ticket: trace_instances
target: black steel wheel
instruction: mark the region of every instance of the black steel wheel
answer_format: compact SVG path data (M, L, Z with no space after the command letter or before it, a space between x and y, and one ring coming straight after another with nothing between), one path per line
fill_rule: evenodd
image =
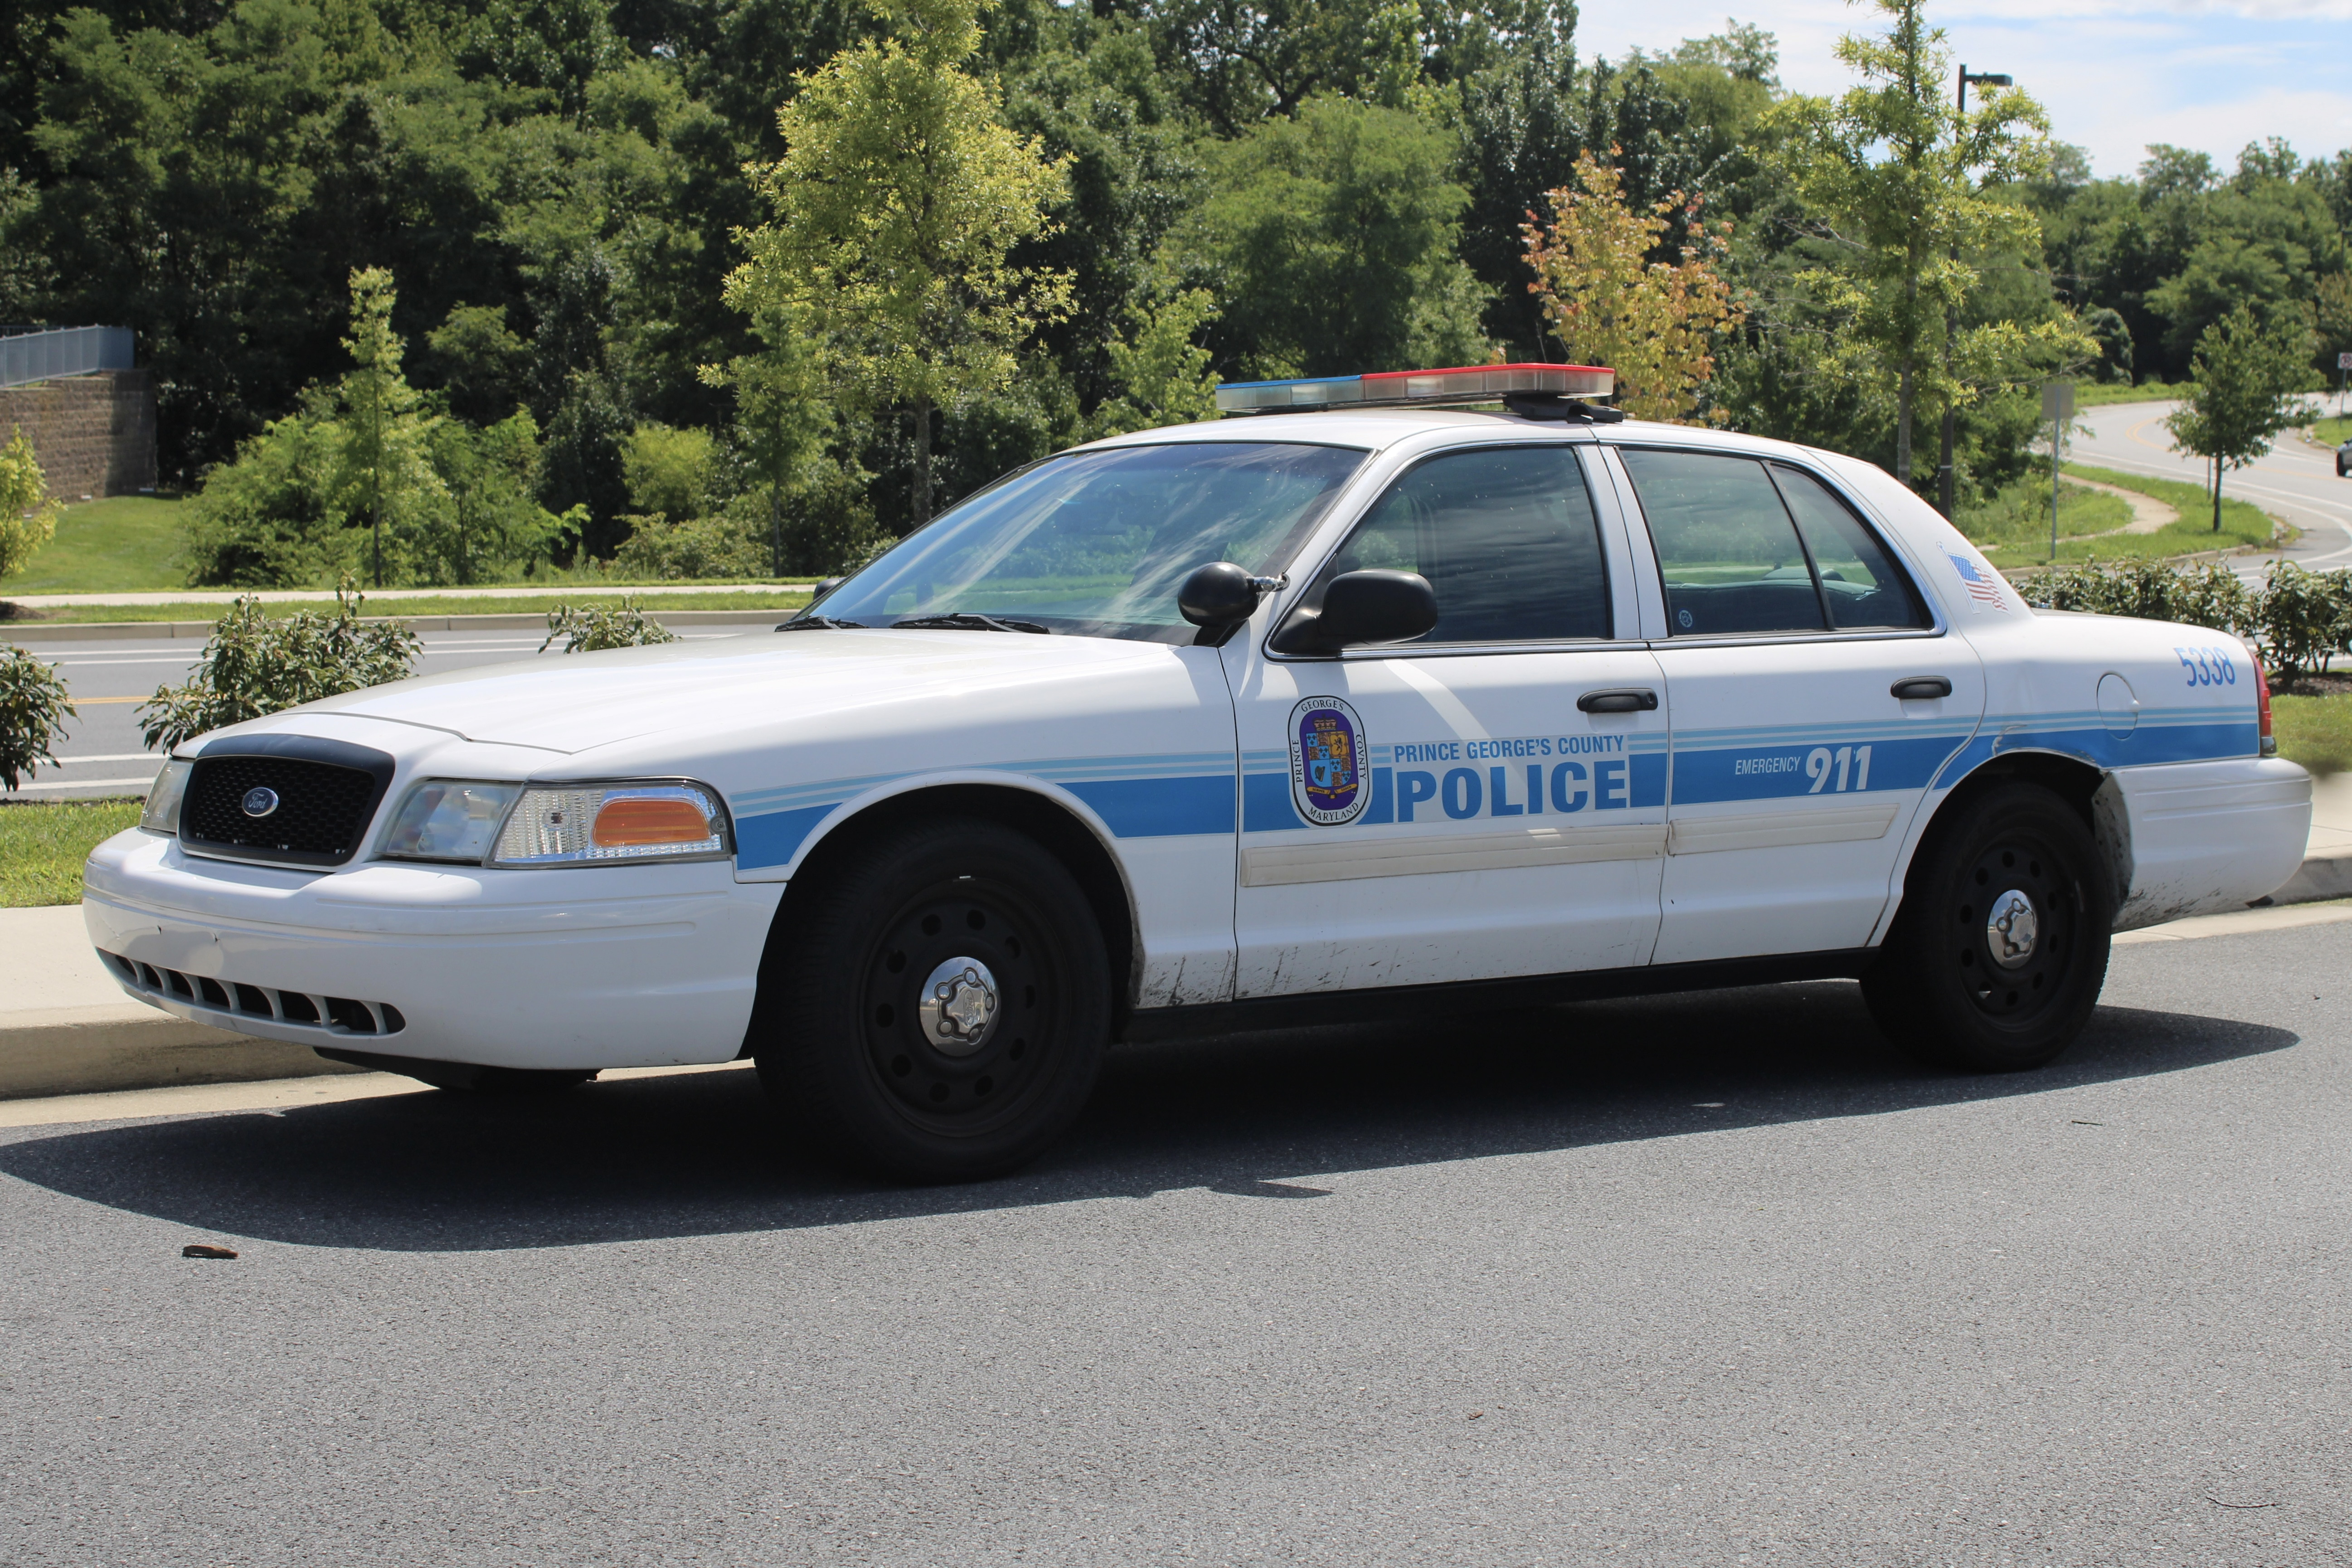
M2086 1026L2104 984L2113 917L2113 890L2088 826L2066 803L2047 790L2023 784L2002 784L1957 804L1950 819L1936 824L1915 858L1901 910L1877 963L1864 980L1864 996L1882 1028L1899 1047L1929 1064L1977 1071L2024 1070L2044 1065L2064 1050Z
M1109 973L1097 921L1074 878L1036 842L993 823L966 818L901 830L834 867L780 925L764 977L753 1049L763 1082L781 1107L837 1156L895 1179L950 1182L992 1175L1026 1163L1071 1123L1091 1092L1108 1036Z

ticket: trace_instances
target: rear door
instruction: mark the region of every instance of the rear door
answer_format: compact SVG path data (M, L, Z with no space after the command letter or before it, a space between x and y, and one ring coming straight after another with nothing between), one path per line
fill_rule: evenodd
M1964 638L1947 634L1890 548L1824 478L1801 466L1732 453L1626 446L1617 454L1656 559L1667 636L1654 647L1666 679L1672 722L1669 831L1657 963L1852 949L1864 945L1891 897L1895 858L1930 780L1975 731L1985 706L1981 665Z

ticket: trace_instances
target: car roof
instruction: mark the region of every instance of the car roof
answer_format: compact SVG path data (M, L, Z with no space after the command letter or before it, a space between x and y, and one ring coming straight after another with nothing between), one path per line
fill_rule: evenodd
M1307 412L1237 416L1192 424L1157 427L1105 438L1075 449L1088 450L1192 442L1292 442L1359 447L1376 452L1419 435L1449 432L1474 438L1481 433L1541 436L1571 433L1617 444L1703 447L1759 456L1834 458L1792 443L1706 426L1633 420L1597 425L1530 419L1512 414L1458 408L1412 408Z

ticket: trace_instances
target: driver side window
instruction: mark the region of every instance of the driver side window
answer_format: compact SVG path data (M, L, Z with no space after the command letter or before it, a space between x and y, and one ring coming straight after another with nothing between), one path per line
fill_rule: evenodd
M1440 615L1435 627L1412 644L1606 639L1612 635L1610 587L1593 508L1576 454L1566 447L1519 446L1456 452L1432 458L1402 476L1360 524L1321 574L1324 582L1348 571L1386 569L1417 573L1430 582Z

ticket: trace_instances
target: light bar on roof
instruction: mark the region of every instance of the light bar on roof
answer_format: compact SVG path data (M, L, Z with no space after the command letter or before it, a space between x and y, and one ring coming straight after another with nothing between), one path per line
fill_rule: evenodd
M1216 405L1221 413L1260 413L1349 407L1431 406L1493 402L1507 395L1548 395L1590 399L1606 397L1613 392L1614 370L1603 367L1539 363L1513 363L1370 374L1350 376L1230 384L1216 388Z

